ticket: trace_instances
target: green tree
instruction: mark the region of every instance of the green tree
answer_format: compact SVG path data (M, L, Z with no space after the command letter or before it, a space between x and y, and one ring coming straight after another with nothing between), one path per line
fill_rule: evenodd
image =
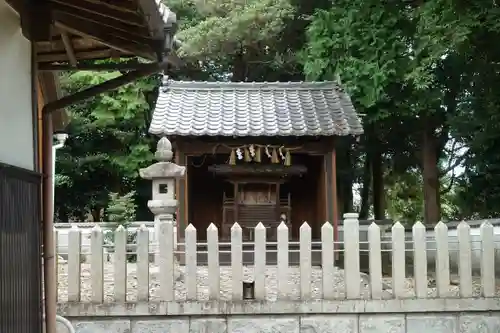
M69 137L64 148L57 154L57 175L56 208L58 219L65 221L71 218L83 220L89 211L92 215L95 222L103 219L102 212L108 204L110 193L124 194L136 190L135 200L143 196L149 196L149 184L140 180L138 176L139 168L146 166L153 161L152 147L154 142L147 132L151 117L152 103L155 99L154 92L158 85L158 81L155 77L137 81L110 92L102 94L70 108L71 122L68 127ZM62 82L66 93L71 93L116 77L120 73L108 72L88 72L84 71L64 75ZM145 200L137 200L142 205L138 208L146 211Z
M477 15L457 7L445 0L422 2L393 1L385 2L353 0L349 1L339 0L329 9L316 11L308 30L308 41L303 58L305 71L309 79L336 79L339 75L352 96L359 111L366 114L365 120L367 140L367 158L371 158L372 169L379 171L373 176L382 177L384 173L382 167L384 158L391 159L394 167L399 165L398 172L403 173L416 166L421 169L424 198L424 219L430 223L434 223L441 218L441 188L440 181L443 171L439 168L441 159L446 158L445 147L450 137L450 122L458 113L458 107L465 94L462 74L466 71L467 54L461 50L469 43L473 30L479 23ZM380 185L373 195L382 192Z

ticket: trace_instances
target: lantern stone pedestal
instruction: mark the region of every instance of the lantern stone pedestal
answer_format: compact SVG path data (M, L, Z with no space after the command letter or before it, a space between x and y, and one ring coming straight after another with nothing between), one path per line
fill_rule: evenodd
M159 225L162 223L169 223L173 224L174 234L174 242L172 245L174 249L177 249L177 224L173 217L178 207L178 202L175 198L175 181L184 177L186 168L171 162L173 155L171 143L166 137L162 137L158 142L155 157L158 162L146 168L140 169L140 176L144 179L152 180L152 200L148 200L148 207L154 215L155 232L154 240L155 244L164 240L158 239L159 231ZM175 278L178 279L182 278L182 274L176 258L175 269ZM158 250L158 245L154 247Z

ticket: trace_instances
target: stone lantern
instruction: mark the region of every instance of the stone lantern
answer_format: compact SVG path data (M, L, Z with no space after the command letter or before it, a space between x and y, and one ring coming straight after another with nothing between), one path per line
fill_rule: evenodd
M144 179L152 180L152 199L148 201L148 207L154 215L155 229L155 242L162 241L158 239L159 223L173 223L174 235L174 248L177 248L177 224L173 217L178 206L178 202L175 197L175 181L184 177L186 168L171 162L173 155L171 142L166 137L162 137L157 144L157 149L155 153L155 157L158 162L146 168L140 169L140 176Z

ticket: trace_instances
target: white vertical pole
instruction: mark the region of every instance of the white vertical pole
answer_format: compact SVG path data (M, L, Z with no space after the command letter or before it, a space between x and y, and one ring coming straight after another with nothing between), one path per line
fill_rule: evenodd
M58 143L60 144L53 145L52 148L52 220L54 220L55 197L55 182L56 168L55 170L56 162L56 156L57 150L63 147L64 147L64 143Z

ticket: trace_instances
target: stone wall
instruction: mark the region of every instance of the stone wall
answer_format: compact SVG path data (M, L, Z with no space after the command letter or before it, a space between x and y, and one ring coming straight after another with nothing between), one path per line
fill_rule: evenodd
M77 333L272 333L438 333L500 333L500 298L489 299L428 299L317 301L306 302L294 301L262 302L173 302L114 304L66 303L58 305L58 313L69 319L74 325ZM61 325L57 333L66 332Z

